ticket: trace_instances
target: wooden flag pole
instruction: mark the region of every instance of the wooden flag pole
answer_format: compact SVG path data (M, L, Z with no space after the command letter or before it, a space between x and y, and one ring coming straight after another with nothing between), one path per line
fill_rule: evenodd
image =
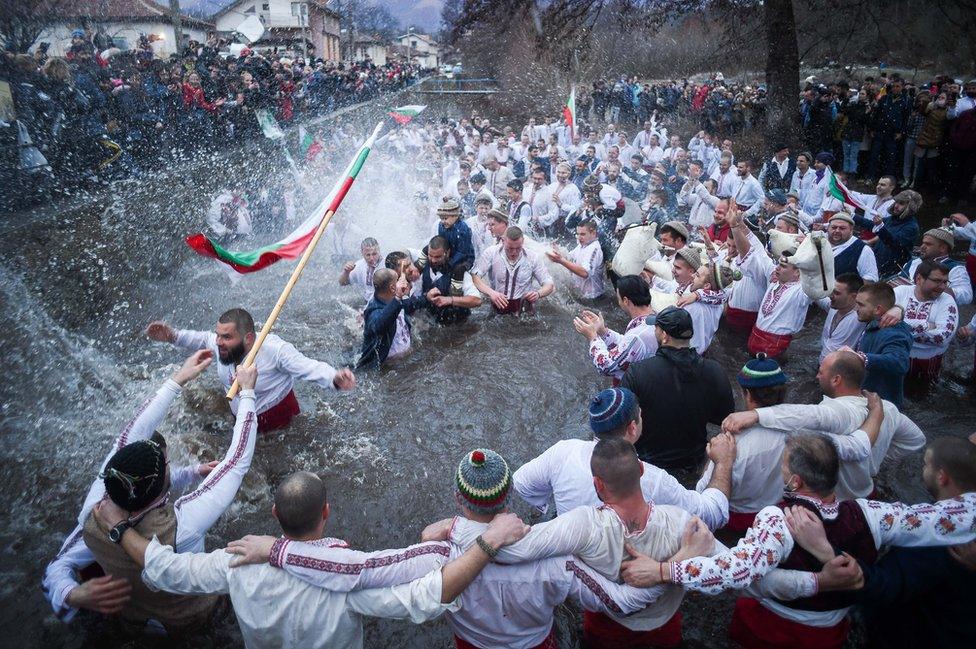
M323 218L309 244L306 248L277 301L269 316L266 320L253 346L243 362L243 366L248 367L252 366L260 349L270 332L298 280L335 212L333 209L329 209ZM240 389L239 383L236 378L225 396L230 401L236 396ZM376 127L367 143L371 142L382 127L382 122ZM345 172L349 174L349 167Z
M283 290L269 316L266 320L253 346L243 362L243 366L248 367L254 364L256 356L275 323L289 296L300 277L317 244L334 214L334 210L329 210L318 227L316 232L303 254ZM236 378L226 395L227 400L231 400L236 396L240 389L239 383Z

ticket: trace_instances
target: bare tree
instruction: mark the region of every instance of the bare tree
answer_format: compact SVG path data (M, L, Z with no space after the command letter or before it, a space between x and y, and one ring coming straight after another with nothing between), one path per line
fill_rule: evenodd
M60 9L68 5L70 0L0 0L0 41L5 49L23 53L29 49L46 28L50 26Z

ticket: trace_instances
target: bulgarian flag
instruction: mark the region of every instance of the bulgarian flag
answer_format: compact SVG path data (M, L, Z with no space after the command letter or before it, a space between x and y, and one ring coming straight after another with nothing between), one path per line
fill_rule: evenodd
M409 105L393 108L387 114L394 119L397 123L402 125L408 123L421 112L426 108L426 105Z
M300 140L299 147L300 153L306 162L310 162L324 149L319 140L306 130L304 126L299 126L299 134Z
M566 105L563 110L563 117L570 130L570 138L572 138L575 132L576 114L576 107L575 84L572 88L568 99Z
M843 203L862 210L867 210L867 206L854 196L842 182L831 172L828 188L828 192L830 195Z
M230 251L220 246L217 242L201 233L194 234L186 238L187 244L200 255L216 259L237 273L244 274L260 270L283 259L293 259L301 256L313 238L323 219L328 213L337 211L366 160L382 125L380 122L361 147L331 191L316 207L304 222L285 238L277 242L257 249L246 251Z

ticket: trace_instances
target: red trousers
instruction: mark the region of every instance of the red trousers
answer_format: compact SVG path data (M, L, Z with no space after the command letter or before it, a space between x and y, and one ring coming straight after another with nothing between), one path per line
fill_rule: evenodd
M671 619L659 628L648 631L635 631L627 628L605 615L584 610L583 619L583 645L589 649L643 649L647 647L657 647L668 648L681 646L682 641L681 612L677 611Z
M503 310L499 309L493 305L492 306L496 313L501 314L520 314L524 311L530 314L534 312L534 305L530 303L522 298L516 299L509 299L507 307Z
M966 261L966 266L971 282L976 286L976 255L967 254Z
M792 335L781 335L769 333L761 330L754 326L748 341L747 347L750 354L755 355L761 352L765 353L769 359L777 359L786 352L792 339Z
M288 426L294 416L300 413L299 403L292 389L279 403L257 416L258 430L260 433L264 433L283 428Z
M727 307L725 315L727 324L733 328L742 331L751 331L755 325L758 316L758 312L742 310L732 307Z
M543 642L535 647L534 649L558 649L558 645L555 639L554 627ZM454 637L456 649L480 649L472 644L455 635Z
M907 379L918 381L936 381L940 375L943 359L943 355L939 355L928 359L911 358L909 370L907 374Z
M729 628L729 637L747 649L841 649L845 643L850 627L850 621L846 618L839 624L832 627L815 627L802 624L783 618L762 606L758 601L750 598L738 598L732 621Z

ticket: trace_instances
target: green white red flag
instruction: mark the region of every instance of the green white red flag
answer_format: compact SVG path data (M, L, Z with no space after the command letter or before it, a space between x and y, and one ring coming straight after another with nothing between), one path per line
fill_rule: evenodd
M563 117L566 124L570 130L570 138L572 138L575 132L576 122L576 103L575 84L572 88L568 99L566 105L563 110Z
M380 123L360 148L331 191L316 207L304 222L282 240L257 249L246 251L231 251L222 247L214 240L201 233L194 234L186 238L187 244L200 255L213 258L240 274L253 273L284 259L293 259L301 256L315 235L316 231L327 213L337 211L363 166L383 124Z
M426 105L408 105L404 106L393 108L387 114L394 119L397 123L402 125L408 123L421 112L426 108Z
M306 130L304 126L299 126L299 137L300 135L299 151L306 163L313 161L318 154L324 149L318 139Z
M828 192L830 195L843 203L862 210L867 210L867 206L854 196L842 182L831 172L828 188Z

